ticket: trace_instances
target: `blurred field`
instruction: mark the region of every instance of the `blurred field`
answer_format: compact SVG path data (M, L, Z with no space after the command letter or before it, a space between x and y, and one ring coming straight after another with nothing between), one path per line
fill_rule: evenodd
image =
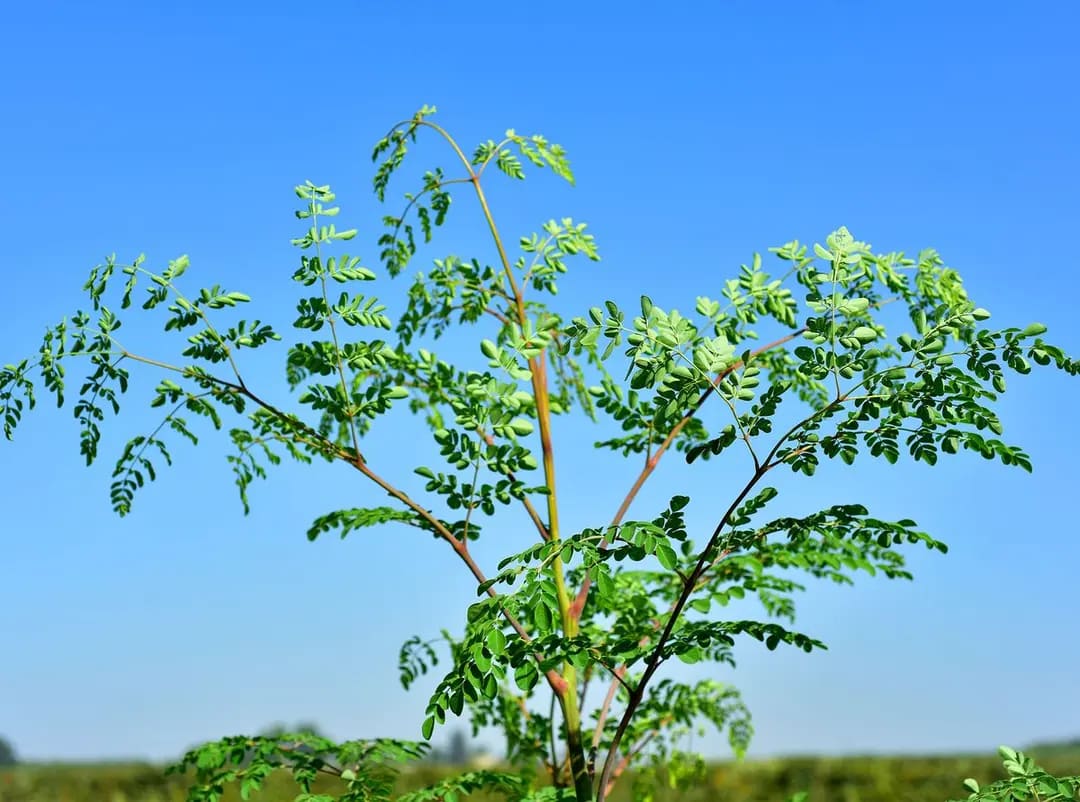
M933 757L791 758L735 764L715 764L710 768L707 783L679 796L661 791L655 799L662 802L780 802L798 790L809 789L811 802L939 802L967 797L960 781L970 776L984 783L1004 776L996 756L937 756ZM160 767L145 765L32 765L0 770L0 802L184 802L185 789L183 778L164 778ZM1030 752L1049 772L1060 774L1080 774L1080 749L1039 751L1034 749ZM270 778L263 792L250 796L256 802L292 800L297 788L284 776ZM403 791L431 783L451 770L432 766L416 767L403 775L398 787ZM630 782L623 782L623 793L615 796L618 802L626 801ZM240 802L235 789L224 797L229 802ZM334 786L329 783L312 790L331 792Z

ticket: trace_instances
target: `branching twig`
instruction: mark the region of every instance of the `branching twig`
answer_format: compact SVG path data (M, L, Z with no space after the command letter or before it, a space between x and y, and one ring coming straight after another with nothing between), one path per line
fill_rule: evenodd
M742 365L741 360L729 366L715 378L710 386L701 395L690 410L672 429L647 461L620 505L612 521L611 526L619 526L642 487L655 470L663 456L682 430L699 411L718 385L731 373ZM583 611L591 585L591 578L586 576L575 598L572 610L579 620ZM802 335L806 329L800 328L752 352L751 357L756 356L785 344ZM602 542L601 548L605 547L607 542Z

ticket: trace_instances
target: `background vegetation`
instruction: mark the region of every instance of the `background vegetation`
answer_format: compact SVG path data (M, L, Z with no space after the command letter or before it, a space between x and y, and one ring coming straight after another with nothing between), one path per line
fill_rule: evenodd
M722 802L727 799L754 802L785 800L801 790L809 790L809 802L938 802L967 796L959 781L972 776L984 784L1005 777L1000 760L994 755L946 756L792 757L741 763L715 763L705 767L704 780L688 793L658 791L654 802ZM166 777L158 765L31 765L0 770L0 802L180 802L185 799L186 778ZM1080 767L1080 744L1050 743L1033 747L1031 753L1047 771L1057 774L1075 774ZM403 791L427 785L454 771L454 767L428 765L410 769L400 777L399 788ZM291 798L295 787L283 773L248 798L254 802ZM615 792L615 802L629 799L632 783L626 783ZM236 802L241 798L234 787L224 797L225 802ZM323 781L315 792L335 790L332 783Z

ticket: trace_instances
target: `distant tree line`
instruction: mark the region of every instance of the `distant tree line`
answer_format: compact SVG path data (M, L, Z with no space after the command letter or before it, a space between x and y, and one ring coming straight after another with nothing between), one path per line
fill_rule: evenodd
M1025 751L1040 758L1045 755L1054 755L1064 753L1071 753L1080 751L1080 736L1069 739L1051 740L1033 743L1026 748Z
M16 765L18 761L14 748L7 739L0 737L0 767L7 767Z

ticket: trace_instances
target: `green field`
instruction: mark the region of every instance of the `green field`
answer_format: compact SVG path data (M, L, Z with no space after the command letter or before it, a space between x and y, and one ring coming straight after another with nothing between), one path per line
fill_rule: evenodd
M982 784L1004 776L999 759L993 755L973 756L788 758L747 762L743 764L717 763L709 768L707 781L695 790L679 795L680 802L780 802L799 790L810 790L810 802L941 802L968 796L960 782L966 777L975 777ZM182 778L164 778L160 767L145 765L28 765L0 770L0 802L182 802L186 797ZM1062 748L1031 749L1032 756L1053 774L1080 774L1080 748ZM297 794L294 786L283 776L270 778L263 792L250 796L257 802L290 800ZM432 782L449 770L428 766L412 769L401 776L400 787L404 791ZM616 802L627 800L630 783L625 781ZM674 800L676 795L659 792L655 802ZM234 790L224 797L229 802L237 802L240 796ZM329 782L316 790L333 791Z

